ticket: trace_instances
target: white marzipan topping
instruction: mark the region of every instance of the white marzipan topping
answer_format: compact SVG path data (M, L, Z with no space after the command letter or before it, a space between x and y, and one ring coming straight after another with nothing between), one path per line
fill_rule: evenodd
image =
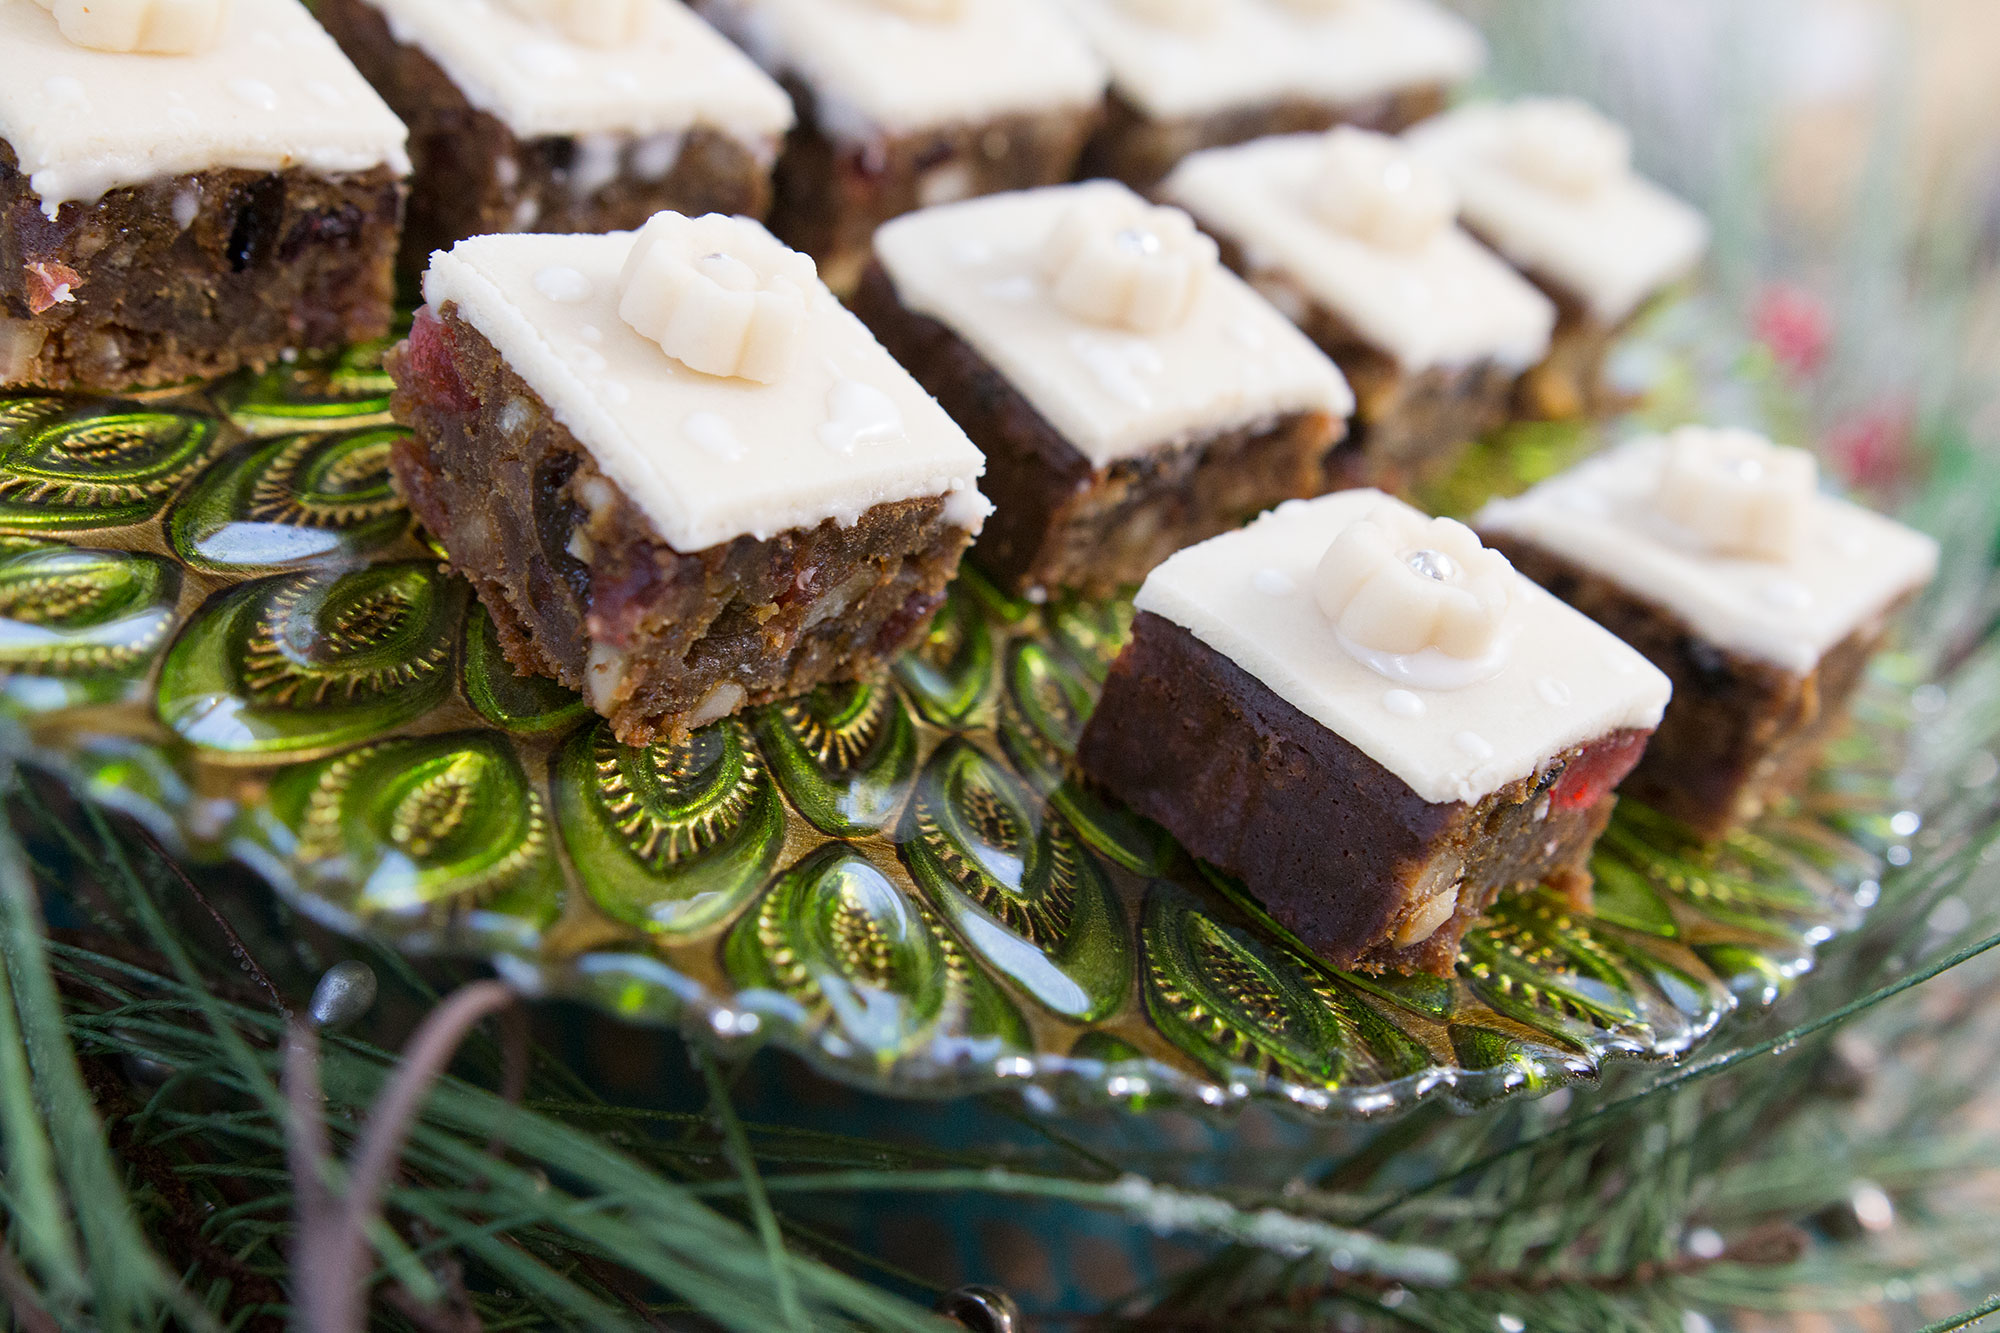
M1711 646L1803 675L1847 636L1875 624L1890 606L1934 576L1939 548L1930 537L1810 486L1811 471L1789 451L1735 431L1643 436L1599 455L1515 498L1489 502L1473 524L1483 535L1528 543L1606 580L1676 617ZM1754 461L1761 477L1749 479L1734 464Z
M540 23L569 40L587 46L607 48L627 43L638 37L643 29L644 6L652 0L507 0L509 8Z
M1354 490L1278 506L1246 527L1185 549L1151 572L1134 606L1178 624L1312 719L1353 744L1430 802L1471 802L1538 771L1562 752L1621 730L1655 728L1671 692L1668 679L1633 649L1523 577L1457 525L1442 528L1418 511L1375 490ZM1373 652L1345 631L1399 651ZM1436 597L1439 589L1463 591L1463 599Z
M666 211L653 217L637 234L620 276L619 317L684 365L707 375L742 378L769 384L784 380L795 359L805 317L806 291L817 278L812 260L719 214L693 219Z
M1633 172L1629 134L1584 104L1568 99L1529 99L1514 103L1473 103L1418 124L1403 136L1417 154L1446 173L1457 187L1462 220L1521 269L1586 306L1599 322L1614 325L1629 317L1643 301L1693 270L1705 251L1709 229L1698 211Z
M1817 462L1806 450L1781 447L1752 431L1688 426L1668 434L1655 503L1660 513L1686 531L1698 544L1711 553L1782 562L1792 559L1801 550L1817 484Z
M1631 145L1629 132L1581 101L1570 98L1524 98L1506 109L1506 158L1516 172L1551 189L1583 197L1594 195L1631 174Z
M760 539L830 520L849 526L878 504L944 496L946 521L976 533L991 508L975 487L985 461L957 426L814 276L812 264L748 219L661 214L642 231L599 235L494 235L470 239L432 257L423 292L432 312L449 306L488 341L669 545L690 553L745 535Z
M1199 32L1213 27L1222 17L1224 0L1116 0L1120 7L1143 22L1190 32Z
M1143 333L1163 333L1184 323L1219 261L1216 242L1197 231L1185 211L1149 205L1135 198L1100 194L1080 197L1059 220L1042 247L1042 270L1056 301L1073 314L1095 323L1124 327Z
M297 0L53 0L54 13L26 0L0 3L0 133L50 218L67 202L94 203L107 191L220 167L273 172L292 168L335 177L384 166L407 174L406 130Z
M156 54L188 54L207 50L215 44L227 12L227 0L35 0L52 13L64 38L80 46L105 51Z
M941 323L980 354L1094 467L1308 411L1345 418L1353 409L1353 396L1333 363L1282 315L1214 260L1214 242L1200 236L1178 210L1153 208L1121 184L1102 181L996 195L907 214L878 229L873 249L903 307Z
M695 0L698 9L775 76L796 79L810 89L817 129L843 146L868 146L881 139L949 126L981 126L1002 116L1094 109L1101 99L1107 76L1101 63L1051 0L960 0L946 7L924 0ZM950 191L932 180L932 202L944 202Z
M966 0L869 0L876 6L914 19L941 22L956 20L965 12Z
M1327 134L1312 198L1314 210L1330 225L1381 248L1420 251L1455 220L1457 198L1444 174L1417 160L1394 138L1350 127L1338 127Z
M632 170L654 180L671 168L679 146L671 137L699 126L730 136L760 155L794 123L790 98L756 64L677 0L368 0L385 18L395 39L431 58L474 107L496 117L518 137L576 136L585 141L576 171L591 191L619 169L615 155L606 156L596 136L654 140L659 151L652 171L643 152L635 155Z
M1190 154L1161 185L1162 198L1186 208L1206 231L1235 246L1253 283L1276 290L1291 289L1330 311L1363 339L1410 371L1492 362L1522 371L1545 356L1557 315L1552 301L1448 219L1450 191L1414 165L1405 179L1397 156L1374 135L1338 132L1274 137Z
M1352 112L1404 91L1451 87L1474 75L1485 60L1485 47L1476 27L1431 0L1061 0L1109 66L1114 90L1144 118L1156 121L1195 119L1297 99Z

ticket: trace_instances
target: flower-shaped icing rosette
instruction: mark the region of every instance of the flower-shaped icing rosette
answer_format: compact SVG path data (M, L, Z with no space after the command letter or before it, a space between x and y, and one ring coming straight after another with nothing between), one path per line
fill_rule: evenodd
M1506 111L1503 126L1505 158L1515 174L1561 194L1588 198L1631 172L1631 142L1629 132L1582 101L1569 98L1526 98L1512 104Z
M1314 591L1319 607L1333 625L1343 647L1360 662L1388 678L1428 688L1456 688L1492 676L1501 666L1516 575L1505 557L1484 547L1472 529L1451 519L1428 519L1384 504L1339 532L1317 566Z
M1781 446L1750 430L1688 426L1673 431L1662 439L1660 474L1653 498L1655 510L1702 550L1715 555L1778 562L1794 558L1802 544L1817 483L1817 465L1810 452Z
M1459 208L1456 193L1442 172L1416 159L1398 140L1348 126L1328 131L1310 187L1310 209L1323 223L1378 248L1413 251L1425 247L1451 224Z
M621 275L619 314L635 330L658 343L667 354L696 372L772 384L784 379L795 360L806 317L808 299L817 282L813 260L768 237L747 235L741 225L717 213L697 219L661 212L638 231Z
M104 51L156 54L193 54L212 48L227 16L227 0L37 0L54 18L64 38L76 45Z
M646 0L507 0L510 9L572 42L602 48L614 47L635 39L643 32Z
M1072 315L1096 324L1121 327L1143 334L1163 333L1180 325L1190 313L1219 261L1217 243L1196 229L1190 217L1180 209L1150 205L1136 197L1107 193L1081 198L1058 220L1042 249L1042 271L1053 299Z

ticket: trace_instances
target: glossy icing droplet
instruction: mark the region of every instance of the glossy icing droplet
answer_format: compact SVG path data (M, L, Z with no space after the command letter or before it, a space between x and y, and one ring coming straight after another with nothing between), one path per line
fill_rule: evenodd
M1285 597L1296 591L1297 585L1295 580L1283 571L1272 567L1265 567L1257 571L1253 578L1253 585L1258 592L1270 597Z
M728 461L737 461L745 455L745 449L727 420L714 412L698 411L687 415L682 424L682 433L691 442L709 454Z
M1459 750L1476 761L1483 761L1491 759L1495 752L1492 744L1476 732L1465 730L1454 735L1454 743Z
M1420 718L1426 713L1427 708L1423 700L1413 692L1401 689L1391 689L1384 693L1382 700L1385 710L1393 715L1408 719Z
M43 83L44 90L52 102L61 105L71 105L81 108L88 107L89 101L86 90L80 80L65 74L47 77Z
M1070 338L1070 348L1106 394L1128 406L1140 410L1150 409L1154 403L1153 393L1143 378L1164 373L1164 362L1158 350L1152 344L1136 338L1077 333Z
M1405 558L1411 569L1426 578L1444 583L1457 575L1458 568L1455 562L1443 552L1433 549L1425 548L1410 552Z
M533 285L540 294L549 300L561 303L577 303L587 300L594 292L594 286L585 275L575 268L563 265L552 265L541 268L534 274Z
M275 111L279 104L278 94L268 83L246 77L237 77L229 80L227 86L230 92L242 101L265 111Z
M1570 704L1572 697L1570 687L1564 682L1549 676L1540 676L1535 683L1535 689L1540 698L1552 707L1565 707Z
M891 398L880 389L842 376L836 379L828 394L829 420L819 428L820 439L825 446L839 453L850 455L858 445L894 442L905 437L905 429L901 413Z
M1802 583L1788 578L1776 578L1763 585L1762 594L1765 601L1776 608L1788 611L1806 611L1814 605L1813 593Z

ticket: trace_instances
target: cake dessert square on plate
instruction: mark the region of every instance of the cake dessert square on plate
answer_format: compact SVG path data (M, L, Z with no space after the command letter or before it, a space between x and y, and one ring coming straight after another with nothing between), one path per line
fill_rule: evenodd
M1417 126L1404 137L1415 153L1449 175L1459 193L1462 220L1469 229L1528 275L1556 302L1560 315L1549 357L1521 381L1521 410L1528 415L1556 419L1610 411L1619 405L1603 374L1607 349L1646 301L1692 272L1706 250L1708 227L1698 211L1632 171L1629 134L1585 104L1569 99L1530 98L1507 104L1483 103L1466 106Z
M1278 134L1319 131L1341 123L1394 132L1442 109L1450 89L1475 74L1485 62L1484 43L1473 26L1427 0L1064 0L1111 70L1111 88L1105 121L1085 150L1085 174L1109 176L1146 190L1192 152Z
M408 164L403 127L297 0L56 0L0 5L0 386L117 390L221 374L301 350L330 349L388 331L393 293L392 265Z
M1287 503L1244 528L1180 552L1155 570L1137 596L1133 638L1114 665L1077 754L1085 773L1241 883L1283 925L1335 967L1449 973L1465 929L1501 894L1546 882L1582 902L1589 891L1588 857L1616 802L1612 790L1637 759L1669 696L1669 681L1634 650L1516 573L1461 524L1427 516L1372 489Z
M1825 741L1835 732L1896 610L1933 576L1939 554L1933 539L1817 489L1813 456L1744 431L1689 427L1625 443L1516 498L1493 501L1475 519L1483 538L1509 555L1520 570L1643 652L1674 681L1674 700L1626 791L1708 836L1719 837L1801 784Z
M469 236L511 231L596 232L635 228L660 210L764 216L770 205L772 165L793 119L789 100L770 78L677 0L318 0L319 17L410 128L414 174L403 259L419 271L432 250Z
M1327 133L1283 136L1193 154L1167 178L1161 191L1220 241L1225 260L1310 334L1342 366L1358 400L1347 444L1333 456L1332 484L1401 488L1447 466L1463 445L1507 419L1517 377L1545 356L1557 313L1548 299L1454 223L1455 194L1441 174L1416 161L1392 138L1346 126Z
M1287 320L1217 262L1215 245L1178 209L1156 207L1112 181L1005 194L918 212L886 224L875 240L877 259L855 296L855 308L891 351L966 429L988 458L985 490L997 506L971 557L1010 593L1065 587L1100 593L1135 583L1175 549L1236 526L1278 501L1316 494L1353 399L1337 368Z
M470 239L433 258L412 336L389 356L395 414L414 431L392 457L392 471L411 508L486 602L509 662L578 689L627 744L678 736L743 707L867 673L922 635L988 506L974 485L983 461L961 431L814 277L812 263L748 219L660 214L637 233L490 236Z
M1051 0L697 0L698 8L777 76L793 95L801 118L779 163L772 228L781 238L816 257L824 280L845 295L867 262L869 239L878 224L911 209L997 192L1070 180L1085 141L1102 114L1103 67Z

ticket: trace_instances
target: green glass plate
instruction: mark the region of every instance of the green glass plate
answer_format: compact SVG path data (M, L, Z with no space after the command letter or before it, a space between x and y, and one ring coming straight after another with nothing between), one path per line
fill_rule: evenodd
M1471 1104L1592 1074L1605 1058L1685 1053L1737 1005L1769 1003L1868 902L1886 840L1906 694L1881 678L1862 699L1862 724L1830 762L1840 778L1717 849L1699 850L1645 809L1624 807L1597 855L1593 914L1537 893L1505 904L1468 939L1453 978L1352 976L1320 965L1228 882L1186 856L1164 832L1070 780L1068 756L1131 619L1127 603L1017 603L967 573L921 646L878 683L838 686L712 725L681 746L621 747L572 693L508 671L486 613L422 543L388 485L387 384L364 347L317 371L293 367L136 402L0 397L0 708L25 733L31 757L148 825L186 854L248 861L312 918L408 948L483 956L527 991L581 998L623 1017L681 1025L719 1042L775 1042L839 1077L911 1095L1016 1085L1034 1101L1226 1104L1268 1098L1314 1113L1376 1115L1440 1093ZM1531 455L1554 467L1566 449L1540 437Z

